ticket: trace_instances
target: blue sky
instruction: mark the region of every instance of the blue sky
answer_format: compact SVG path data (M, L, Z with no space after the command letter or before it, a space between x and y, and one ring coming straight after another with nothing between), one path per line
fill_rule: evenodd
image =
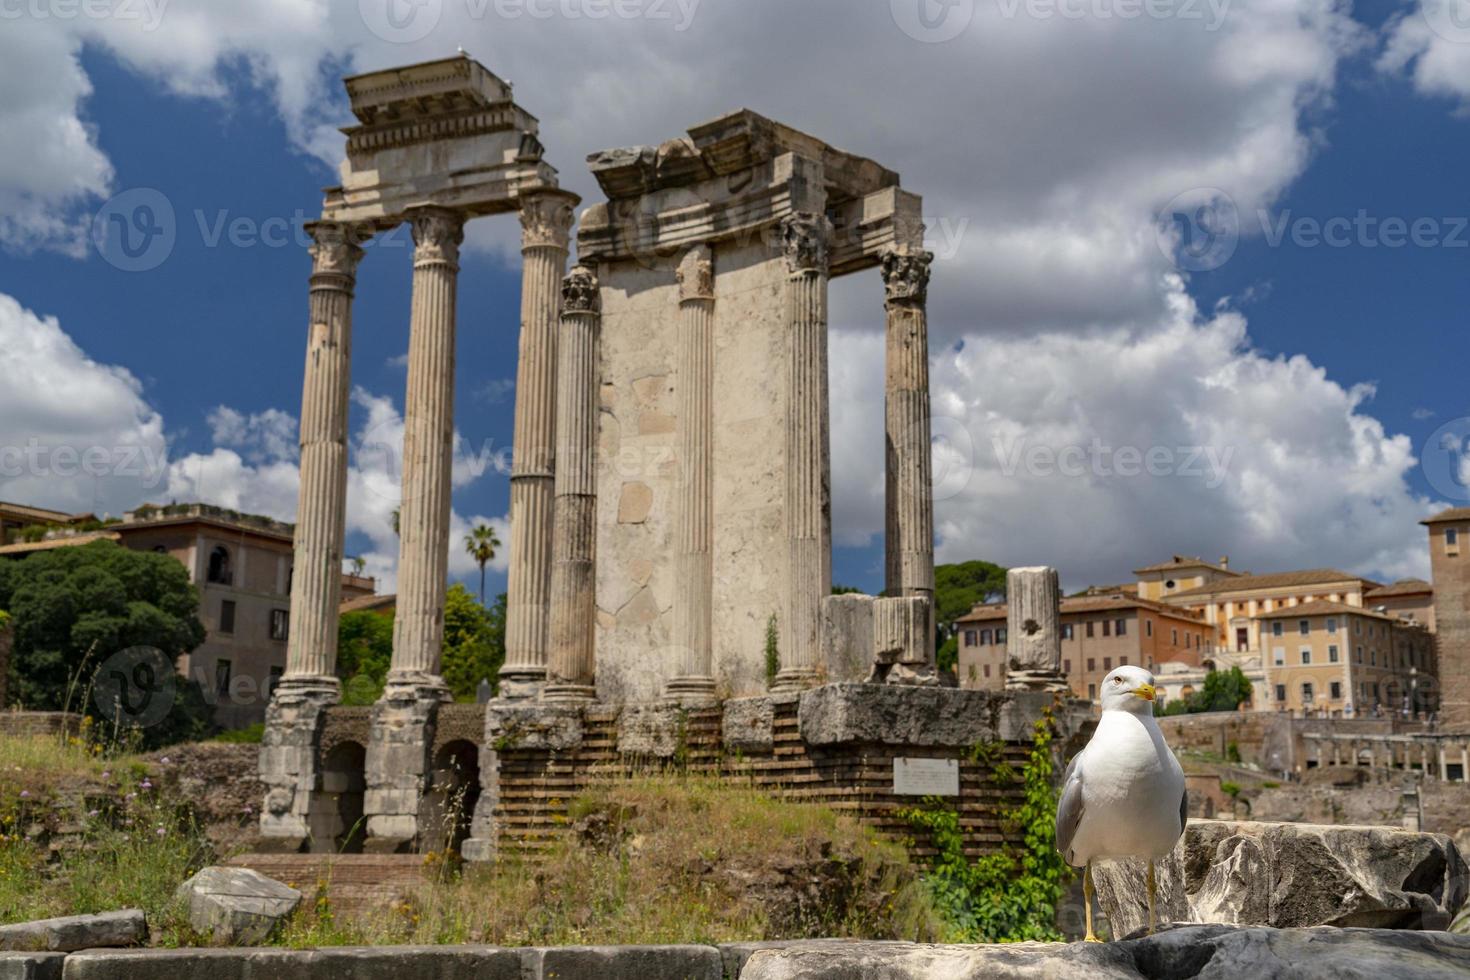
M931 295L941 559L1058 564L1069 585L1127 579L1130 569L1176 552L1223 555L1255 571L1333 565L1384 578L1428 574L1418 519L1454 499L1454 481L1429 481L1417 461L1432 433L1470 412L1459 378L1470 344L1460 324L1470 303L1470 206L1462 173L1470 147L1470 40L1429 30L1441 7L1235 1L1215 28L1180 17L1125 22L1095 16L1124 0L1096 0L1076 19L965 1L945 8L969 17L956 37L933 44L904 30L904 4L702 0L681 29L642 0L642 16L600 21L584 16L506 17L450 0L424 0L437 19L425 37L402 43L374 31L373 3L263 2L247 11L173 0L152 28L31 16L0 21L0 61L38 84L1 86L0 127L9 163L0 167L0 338L5 338L0 444L151 446L161 457L151 478L0 471L0 499L115 512L145 500L196 497L289 519L295 506L293 428L299 407L309 263L295 225L316 214L348 117L336 79L344 73L468 51L515 82L568 186L595 199L582 159L595 148L662 140L722 111L746 104L897 169L926 200L937 261ZM457 426L473 460L455 491L457 524L505 520L509 484L493 460L510 445L519 289L513 217L475 223L460 273ZM833 284L835 579L870 590L881 587L881 297L873 279ZM402 402L410 281L408 237L372 248L360 271L354 334L354 441L393 438ZM174 244L162 262L142 272L115 269L85 239L94 216L155 190L173 211ZM1180 271L1159 217L1219 200L1224 193L1241 235L1224 263ZM349 549L392 582L391 481L360 458L349 509ZM1364 215L1373 230L1337 245L1309 243L1312 224ZM1165 451L1160 474L1123 474L1117 447ZM1420 224L1431 244L1382 245L1392 220ZM1078 447L1086 472L1063 472L1049 460ZM230 240L230 221L248 235L288 232L280 243ZM472 567L456 553L453 573L472 581ZM503 555L489 585L503 588Z

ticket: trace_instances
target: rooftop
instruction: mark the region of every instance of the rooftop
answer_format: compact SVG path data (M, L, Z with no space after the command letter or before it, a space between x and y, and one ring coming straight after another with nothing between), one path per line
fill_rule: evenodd
M1296 619L1315 616L1332 615L1355 615L1397 622L1397 618L1363 607L1325 600L1314 600L1294 606L1283 608L1271 612L1259 614L1256 618L1265 620L1282 619Z
M1433 584L1420 579L1411 578L1397 581L1389 585L1366 592L1364 596L1365 600L1410 595L1433 594Z
M1067 615L1140 609L1148 609L1171 618L1191 622L1202 622L1202 618L1179 608L1125 594L1067 597L1061 600L1061 613ZM1007 605L1003 603L978 605L956 622L974 622L1001 620L1007 617Z
M0 556L21 555L67 547L81 546L100 540L117 541L121 536L114 531L109 530L59 536L32 542L23 542L0 546Z
M1256 575L1244 575L1225 581L1219 581L1170 594L1168 598L1172 600L1189 597L1202 597L1219 594L1252 592L1257 590L1331 584L1341 582L1359 583L1366 588L1378 588L1382 585L1365 578L1335 569L1324 568Z
M1420 522L1427 527L1435 524L1457 522L1470 521L1470 507L1452 507Z
M1224 574L1238 576L1243 573L1231 571L1228 567L1228 559L1222 558L1219 564L1206 561L1198 557L1190 556L1174 555L1170 560L1134 570L1136 575L1180 569L1200 568L1213 570Z

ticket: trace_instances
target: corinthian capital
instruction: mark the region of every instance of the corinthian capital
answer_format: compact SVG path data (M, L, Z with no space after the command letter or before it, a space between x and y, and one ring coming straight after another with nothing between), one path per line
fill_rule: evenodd
M579 264L573 268L564 279L562 285L563 313L600 313L600 290L596 275L589 267Z
M680 290L680 301L685 302L693 300L714 300L714 271L712 261L712 251L709 245L699 245L692 248L687 252L677 268L676 275Z
M832 225L825 215L817 213L797 212L787 217L782 224L782 242L789 270L793 275L812 272L826 274L828 270Z
M317 222L307 228L314 241L309 249L313 262L313 275L354 277L357 266L363 255L363 251L356 243L352 228L343 225L327 222Z
M892 303L906 302L916 304L926 303L931 264L934 256L931 252L900 249L890 249L882 254L881 267L887 302Z
M458 267L459 248L463 240L464 216L460 213L449 209L434 207L427 207L409 212L413 239L416 245L415 264L428 263L445 263Z
M579 199L569 192L555 191L546 191L524 195L520 199L521 208L519 214L522 227L522 248L554 247L566 250L569 246L570 233L575 217L575 206Z

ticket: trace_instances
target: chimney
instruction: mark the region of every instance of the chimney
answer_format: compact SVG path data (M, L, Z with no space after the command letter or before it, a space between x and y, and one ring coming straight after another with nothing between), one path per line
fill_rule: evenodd
M1219 564L1222 569L1229 570L1229 555L1220 557Z

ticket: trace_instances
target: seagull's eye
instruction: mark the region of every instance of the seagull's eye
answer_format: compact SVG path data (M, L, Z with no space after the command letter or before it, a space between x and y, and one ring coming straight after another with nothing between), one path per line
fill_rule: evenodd
M1113 678L1113 682L1115 685L1119 685L1123 683L1123 679L1120 677Z

